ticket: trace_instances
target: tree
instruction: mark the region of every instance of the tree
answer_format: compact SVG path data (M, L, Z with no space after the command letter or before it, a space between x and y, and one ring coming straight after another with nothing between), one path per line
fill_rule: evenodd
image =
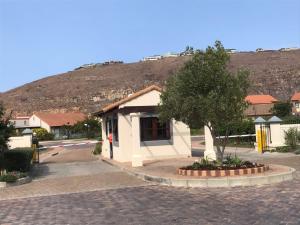
M3 169L3 164L2 160L4 151L8 149L8 147L7 143L9 139L13 132L13 125L9 123L10 116L6 117L5 116L5 110L1 102L0 105L0 170Z
M277 102L277 104L276 102L271 110L273 114L281 118L286 117L291 115L292 111L292 104L289 102Z
M189 127L198 129L206 125L211 132L215 144L217 148L217 159L222 162L226 145L228 141L228 136L231 130L231 126L243 120L244 114L247 104L244 99L247 94L247 90L249 86L248 76L249 72L245 70L240 70L235 73L231 73L227 68L230 58L220 41L216 41L214 47L207 47L205 52L198 50L190 61L186 62L182 69L181 69L167 80L166 87L161 96L161 102L159 109L160 119L163 121L174 118L176 120L186 123ZM222 134L226 138L217 138Z
M54 138L54 134L50 133L44 128L34 128L33 131L36 135L36 137L37 137L39 141L49 140L53 140Z
M101 136L101 125L99 121L94 118L88 118L83 121L77 123L73 126L72 131L76 133L81 133L86 134L87 138L93 138L97 136L100 138Z

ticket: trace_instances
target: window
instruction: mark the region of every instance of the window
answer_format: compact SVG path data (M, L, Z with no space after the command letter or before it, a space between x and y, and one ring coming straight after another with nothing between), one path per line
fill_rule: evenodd
M118 119L119 118L115 117L113 119L113 138L115 142L118 142L119 141L118 136Z
M295 103L295 107L298 108L300 108L300 103Z
M24 121L24 125L27 125L27 123L25 119Z
M141 141L145 141L162 140L169 140L170 138L170 122L160 123L157 117L146 117L144 118L140 118L140 125Z

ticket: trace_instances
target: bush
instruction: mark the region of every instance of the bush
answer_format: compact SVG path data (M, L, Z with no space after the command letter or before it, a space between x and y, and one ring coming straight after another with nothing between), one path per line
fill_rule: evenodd
M8 174L0 176L0 181L3 182L15 182L18 178L15 176L11 174Z
M101 143L97 143L93 152L94 155L98 155L101 154L102 150L102 144Z
M8 173L4 175L0 176L0 182L15 182L17 179L22 178L27 176L27 174L26 173L18 172L12 172Z
M33 156L33 150L30 148L23 149L19 148L20 149L15 149L4 152L3 159L4 157L4 166L7 171L17 171L26 172L30 170L32 158Z
M294 152L297 156L298 155L300 154L300 148L298 149Z
M300 135L297 129L298 128L291 128L287 131L285 131L285 143L286 145L291 147L292 149L296 149L297 143L299 139Z
M274 151L273 149L272 152L281 152L282 153L291 152L294 150L289 146L279 146L281 147L276 147Z
M46 129L42 128L36 128L32 130L34 131L32 132L36 133L36 138L37 136L38 140L42 141L45 140L53 140L54 138L54 134L48 132Z

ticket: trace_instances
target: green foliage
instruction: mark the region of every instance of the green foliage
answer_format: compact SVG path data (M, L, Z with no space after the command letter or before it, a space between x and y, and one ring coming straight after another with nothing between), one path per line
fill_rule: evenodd
M233 158L230 154L225 157L224 165L226 165L232 167L241 167L244 163L244 161L238 157L237 156L236 154Z
M27 174L22 172L12 171L14 172L9 172L6 174L0 176L0 182L15 182L16 180L27 176Z
M300 148L294 151L296 152L293 152L297 155L299 155L300 153Z
M37 137L39 141L48 140L53 140L54 138L54 134L48 132L46 129L42 128L37 128L33 129L33 132L36 133L36 137Z
M17 148L19 149L8 150L10 151L5 151L3 156L4 160L4 166L7 171L18 171L25 172L29 171L31 167L31 163L33 155L33 150L30 148L23 148L25 149Z
M226 156L224 162L213 161L209 161L209 160L203 158L198 162L194 162L192 165L185 167L186 169L195 170L212 170L229 169L248 168L252 168L258 166L256 163L253 163L248 161L244 161L235 155L233 158L231 155L227 155L229 156Z
M161 103L159 108L160 118L163 121L173 118L188 124L191 128L200 129L205 125L209 127L213 136L215 145L217 146L218 159L222 161L226 144L227 144L228 138L220 139L215 138L222 135L228 136L233 125L242 121L247 104L244 99L247 94L247 90L249 86L248 76L249 72L240 70L234 74L227 70L230 56L219 41L216 41L215 46L207 48L205 52L198 50L190 61L187 62L181 70L167 80L166 89L161 96Z
M288 131L285 131L285 144L293 149L296 149L297 144L300 139L300 132L296 129L298 128L292 128L288 129Z
M273 151L272 149L271 152L277 152L284 153L291 152L294 150L290 147L292 146L278 146L280 147L276 147Z
M86 137L89 138L101 137L101 124L97 119L93 118L87 118L86 120L79 122L73 126L72 131L76 133L79 133L86 134Z
M3 182L11 182L9 183L15 182L18 178L16 176L9 174L4 175L0 176L0 181Z
M282 124L300 124L300 117L298 116L288 116L281 119L283 120Z
M192 136L199 135L204 135L204 129L202 128L200 129L191 129L191 134Z
M11 116L5 117L5 110L1 102L0 104L0 155L6 150L8 149L7 143L9 138L12 134L14 129L12 125L11 125L9 121L10 117Z
M279 102L275 103L272 109L271 110L271 111L274 115L279 117L281 118L291 115L292 111L292 104L289 102Z
M93 152L94 155L100 155L102 151L102 144L101 143L97 143L95 146L95 148Z

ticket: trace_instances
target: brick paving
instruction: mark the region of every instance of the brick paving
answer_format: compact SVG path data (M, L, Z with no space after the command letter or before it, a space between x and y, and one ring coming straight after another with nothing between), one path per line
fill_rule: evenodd
M155 186L137 187L71 194L42 197L3 201L0 201L0 221L4 224L103 224L128 224L132 225L151 224L226 224L232 225L237 224L241 225L258 224L266 225L281 224L300 224L300 219L299 215L300 207L300 180L295 180L284 184L258 187L211 189L190 189Z
M38 179L29 184L11 188L0 191L0 224L58 224L128 224L132 225L153 224L233 224L247 225L300 224L300 156L278 158L264 158L260 161L267 163L279 163L297 168L297 177L293 181L272 185L250 187L222 188L178 188L152 185L141 181L120 171L108 168L98 173L78 176L78 172L57 175L49 179ZM70 166L75 164L65 163L60 165ZM99 165L89 169L101 168Z

